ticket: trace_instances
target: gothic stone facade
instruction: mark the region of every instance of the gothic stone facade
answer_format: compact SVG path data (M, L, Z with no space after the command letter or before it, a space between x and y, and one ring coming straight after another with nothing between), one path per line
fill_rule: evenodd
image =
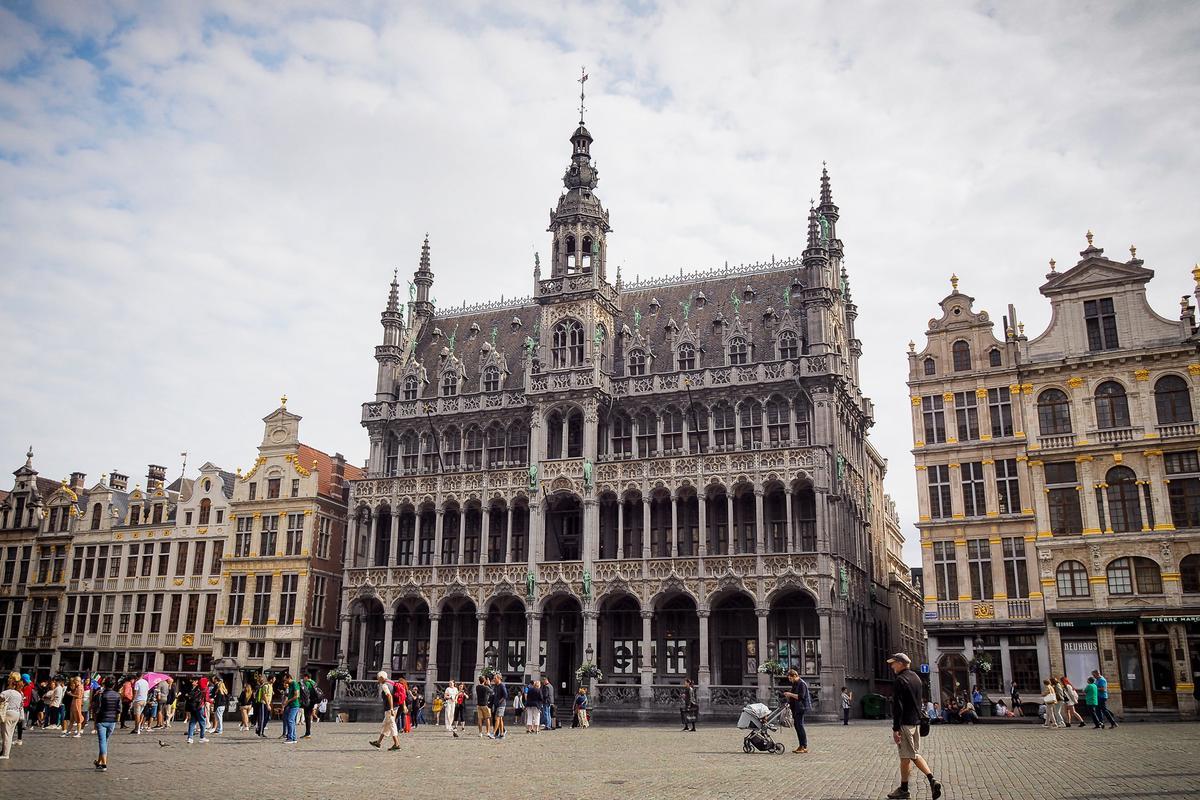
M1010 305L1002 341L993 337L991 320L957 289L942 301L943 317L931 321L925 349L909 354L925 577L927 626L941 693L948 694L977 679L991 694L1004 693L1012 679L1026 696L1036 695L1045 676L1066 674L1079 684L1096 668L1110 678L1111 706L1124 713L1195 714L1195 676L1200 670L1200 466L1195 383L1200 377L1193 303L1184 295L1178 320L1162 318L1146 302L1146 283L1154 276L1132 250L1129 262L1107 259L1089 235L1079 263L1063 273L1052 267L1039 291L1051 301L1051 321L1046 332L1029 340ZM991 657L992 672L968 675L980 647Z
M884 534L872 521L872 482L880 482L886 465L866 442L874 408L858 387L859 344L828 175L823 175L803 257L624 285L609 278L609 215L594 193L598 175L590 157L591 135L582 123L573 133L564 191L549 216L549 275L535 258L532 298L439 311L429 299L434 276L427 237L405 309L395 280L383 315L376 392L361 414L372 445L366 475L352 484L352 548L347 555L341 651L360 681L381 666L434 688L448 679L470 679L488 665L512 679L543 672L561 692L574 692L576 667L592 659L605 674L593 699L603 705L645 709L674 703L683 677L696 678L705 707L767 696L768 678L757 670L769 658L797 668L829 697L841 686L868 687L879 654L870 596ZM350 681L346 701L372 688Z

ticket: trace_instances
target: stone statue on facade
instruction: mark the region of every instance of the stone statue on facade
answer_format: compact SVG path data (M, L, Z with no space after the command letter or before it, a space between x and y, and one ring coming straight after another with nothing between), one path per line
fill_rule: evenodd
M533 571L528 571L526 579L526 595L529 600L536 598L537 585L535 576Z
M592 487L593 471L593 462L589 459L585 459L583 466L583 480L585 490L590 491Z
M592 598L592 577L589 570L585 570L583 574L583 596L586 598Z
M409 298L410 302L414 301L416 296L416 288L414 282L410 281L407 284Z
M538 465L536 461L530 464L528 471L528 488L531 490L536 490L538 479Z

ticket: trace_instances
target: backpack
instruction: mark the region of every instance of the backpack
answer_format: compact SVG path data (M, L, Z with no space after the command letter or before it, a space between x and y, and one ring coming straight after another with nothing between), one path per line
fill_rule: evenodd
M191 710L197 711L203 708L204 704L204 694L198 683L192 689L188 697L188 705Z
M318 685L314 681L311 685L311 697L313 705L318 705L325 701L326 697Z
M397 681L393 685L393 697L396 709L399 711L403 711L407 698L407 693L404 684Z
M299 684L299 700L302 707L309 707L314 705L310 689L310 681L301 681Z

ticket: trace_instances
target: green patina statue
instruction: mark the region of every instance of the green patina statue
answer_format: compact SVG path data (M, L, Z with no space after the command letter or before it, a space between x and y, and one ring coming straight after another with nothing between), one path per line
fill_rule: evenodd
M528 471L528 489L533 490L537 489L538 475L538 464L536 462L530 464Z

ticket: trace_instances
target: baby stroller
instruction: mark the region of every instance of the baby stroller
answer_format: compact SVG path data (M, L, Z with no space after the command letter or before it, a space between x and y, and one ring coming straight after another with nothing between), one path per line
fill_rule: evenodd
M786 707L782 704L773 710L760 703L751 703L743 708L737 724L738 729L747 731L743 741L743 751L748 754L757 751L781 754L786 750L784 744L773 740L770 732L778 730L778 721Z

